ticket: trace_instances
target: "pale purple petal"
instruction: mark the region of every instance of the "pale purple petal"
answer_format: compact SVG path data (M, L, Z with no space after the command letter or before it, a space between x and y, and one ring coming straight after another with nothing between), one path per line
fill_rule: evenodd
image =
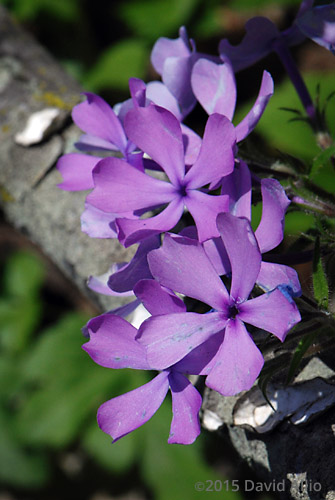
M191 73L193 66L199 55L195 54L185 57L169 57L165 62L162 75L162 79L164 83L177 100L181 108L183 116L185 116L192 110L196 103L196 99L193 93L191 85Z
M102 366L115 369L124 368L129 368L147 370L150 368L146 360L146 352L144 346L138 343L135 339L138 331L131 324L119 316L106 313L89 321L87 325L90 341L82 346L85 351L90 355L94 362Z
M233 215L239 217L244 217L251 221L251 175L248 166L241 160L239 160L239 164L235 166L234 170L230 175L225 177L222 182L222 186L221 195L229 195L229 212Z
M149 266L154 277L160 284L170 289L206 303L221 311L225 303L228 303L229 298L228 293L221 280L215 271L204 250L198 241L182 237L172 236L166 233L162 247L149 253L148 258Z
M125 263L118 263L110 267L109 271L101 275L97 276L90 276L88 280L87 285L90 289L98 293L109 296L133 296L134 294L132 290L126 291L121 293L113 290L108 286L108 282L110 278L113 273L117 273L118 271L123 269L127 264Z
M335 7L333 3L332 4L319 6L313 8L307 11L296 20L296 24L303 34L311 39L316 43L335 53Z
M154 217L143 219L134 220L126 219L117 219L117 224L119 231L119 241L126 247L139 242L146 238L172 229L180 219L183 213L183 202L179 199L175 199L160 213Z
M259 274L256 282L264 291L268 292L275 289L276 287L280 286L283 291L285 289L293 298L301 295L301 288L297 272L292 268L288 266L269 262L262 262Z
M208 117L201 148L199 156L197 160L187 173L185 177L185 182L187 182L187 187L192 189L201 187L205 185L219 180L233 171L234 167L234 149L236 138L235 133L235 129L231 122L225 117L216 113Z
M181 373L200 375L208 375L215 362L215 356L223 340L224 332L222 331L213 335L206 341L194 349L188 354L173 366L174 371L176 370Z
M270 74L264 70L261 85L258 96L252 108L240 123L236 127L236 138L237 142L239 142L246 138L249 133L255 128L263 113L266 107L269 100L273 94L274 88L273 80Z
M239 306L239 318L245 322L269 332L275 335L283 342L286 335L291 328L300 321L301 317L296 305L292 299L282 293L279 289L275 290L248 301Z
M133 103L134 106L145 106L146 104L146 86L144 82L140 79L136 78L130 78L129 81L129 88Z
M171 370L169 377L170 388L172 396L172 407L173 415L168 442L170 444L192 444L200 433L199 411L200 411L202 400L201 396L197 390L186 377L178 373L174 370Z
M108 286L117 292L127 292L128 290L132 290L137 282L143 279L151 279L152 275L148 266L147 257L148 252L156 248L160 247L160 235L154 235L154 236L147 238L140 243L134 256L129 263L109 277Z
M78 153L70 153L60 157L57 163L57 167L63 178L63 182L57 185L60 188L67 191L75 191L91 189L94 187L92 172L97 163L102 159L94 156L90 156Z
M186 206L193 218L197 227L198 237L200 242L219 236L219 232L217 228L216 221L218 214L229 211L229 199L227 195L219 196L212 196L199 191L190 190L184 200Z
M268 19L264 17L255 17L248 20L245 26L246 34L239 45L233 46L225 39L220 42L219 49L220 54L228 57L232 63L235 72L239 71L252 65L272 51L272 44L280 35L279 31L273 23Z
M94 150L99 151L119 151L118 147L110 142L105 140L98 137L87 134L83 134L75 144L76 148L82 151L90 151Z
M276 247L282 241L284 229L285 213L290 201L286 195L285 190L277 180L273 179L263 179L261 183L262 197L262 215L260 223L255 232L255 235L262 254Z
M254 343L250 335L241 321L230 319L226 326L223 343L215 358L216 362L206 379L206 385L224 396L232 396L242 391L250 389L261 371L264 362L262 354Z
M186 306L182 300L171 292L169 292L163 288L158 282L152 279L146 279L140 281L135 285L134 290L135 295L140 299L144 306L152 315L171 314L171 313L186 312Z
M202 244L207 255L217 274L219 275L223 275L227 274L231 272L231 268L229 259L224 245L221 237L217 237L206 241Z
M176 39L170 39L163 37L159 38L156 42L152 50L151 57L151 62L155 70L162 76L165 61L169 57L186 57L190 54L190 50L188 46L185 42L185 35L187 36L185 32L185 27L184 32L180 33L180 37Z
M98 411L97 417L99 426L103 431L111 436L114 442L147 422L156 412L164 400L169 387L168 372L163 372L158 375L150 382L136 389L108 401L101 405Z
M136 298L134 300L124 305L110 311L108 313L112 314L125 318L140 308L141 304L140 300ZM134 320L132 316L132 323L134 327L135 325Z
M162 82L156 81L152 81L147 84L147 88L146 92L147 98L155 104L168 110L180 121L182 120L182 115L178 103L176 99Z
M94 206L104 211L122 214L124 212L159 206L169 202L175 197L175 189L170 183L159 180L141 172L121 159L115 158L105 158L98 163L94 170L93 174L95 189L87 196L87 201Z
M193 165L196 161L199 155L202 143L202 140L199 135L195 133L192 129L183 124L181 124L185 154L185 165Z
M247 299L254 285L260 270L261 256L256 239L250 225L250 222L246 219L236 217L230 214L220 214L217 220L217 224L230 261L232 273L232 280L230 294L238 304Z
M178 362L198 346L207 340L213 335L224 329L227 321L225 313L219 312L212 312L207 314L187 313L179 313L155 316L151 317L142 323L138 335L138 341L146 347L147 357L148 362L151 367L159 370L167 368Z
M90 135L96 136L117 146L120 151L125 151L127 144L127 139L122 126L118 118L111 107L100 97L91 93L85 93L87 100L75 106L72 112L72 117L77 126L85 132Z
M81 216L81 230L88 235L93 238L117 238L117 230L115 221L116 215L112 213L105 212L93 206L88 203L85 203L85 209ZM128 217L130 217L133 215L129 212Z
M199 59L195 64L192 71L191 82L193 91L198 101L208 114L218 113L225 116L230 120L232 120L234 113L236 101L236 86L234 73L229 63L217 64L207 59Z
M183 179L185 170L184 157L184 151L181 128L178 119L166 109L151 104L148 107L135 109L131 110L125 117L125 129L129 138L143 151L147 154L164 169L171 182L178 185L180 180Z

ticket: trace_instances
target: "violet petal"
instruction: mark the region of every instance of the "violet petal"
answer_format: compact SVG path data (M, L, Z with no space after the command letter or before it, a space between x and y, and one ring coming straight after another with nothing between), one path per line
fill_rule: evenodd
M108 401L101 405L98 411L97 417L99 426L103 431L111 436L114 442L147 422L156 412L164 400L169 387L168 372L163 372L158 375L150 382L136 389Z
M278 288L273 291L262 295L254 299L247 301L239 306L239 318L245 322L269 332L278 337L281 341L285 340L286 335L291 328L300 321L301 317L296 305L293 300L282 293Z
M234 320L230 319L226 326L223 343L215 358L216 362L206 379L206 385L224 396L232 396L244 390L250 389L261 371L264 361L261 353L253 341L250 335L243 324L238 318Z
M197 390L186 377L173 370L171 370L169 377L170 388L172 396L172 407L173 415L168 442L170 444L192 444L200 433L199 411L200 411L202 400L201 396Z

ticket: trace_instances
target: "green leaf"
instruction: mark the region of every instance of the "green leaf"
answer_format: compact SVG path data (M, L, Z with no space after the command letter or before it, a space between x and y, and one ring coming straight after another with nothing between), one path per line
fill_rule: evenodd
M30 297L39 291L43 282L45 273L42 261L34 254L27 252L19 251L12 255L8 260L4 269L3 286L4 294L9 296Z
M16 417L16 431L18 436L23 443L31 445L47 445L55 447L64 446L77 437L89 416L93 419L99 405L107 399L120 393L129 380L126 373L121 370L110 370L96 365L81 348L84 340L81 333L81 328L88 319L82 315L72 314L63 319L55 326L44 332L28 354L26 363L23 364L22 373L27 385L26 391L21 394L21 406Z
M309 176L311 180L316 174L320 172L321 168L325 167L330 161L331 157L335 157L335 145L333 145L328 148L320 153L315 157L313 161L311 170Z
M171 423L171 404L166 400L155 416L142 428L145 433L145 446L141 447L142 452L141 465L143 477L154 492L153 497L157 500L184 500L189 498L208 499L208 491L196 491L196 484L202 482L206 486L209 480L220 480L223 487L221 494L225 500L240 500L240 493L234 493L228 486L226 491L224 483L225 478L221 477L207 465L202 455L201 442L201 436L191 445L168 445L167 440Z
M15 433L11 427L12 418L5 414L0 407L0 482L18 487L32 487L34 488L42 486L48 478L49 472L44 456L39 453L25 450L17 443Z
M128 86L129 78L134 77L143 79L146 73L146 69L149 63L149 51L146 45L143 41L134 39L127 39L121 41L105 50L100 57L95 65L87 74L83 84L86 89L96 92L109 88L123 90L128 90Z
M284 107L287 108L298 109L304 111L302 106L291 81L287 78L281 83L275 83L274 88L274 94L271 98L268 105L257 126L256 131L263 136L270 145L293 156L297 157L309 162L316 156L319 152L313 132L309 126L305 123L289 122L290 116L287 112L280 109ZM313 99L315 97L317 84L321 82L322 102L333 89L334 85L334 77L333 73L315 73L304 75L304 79ZM234 118L234 122L237 123L245 116L250 109L254 101L252 99L248 104L239 109ZM331 124L335 122L335 105L332 103L327 106L327 113L328 123ZM335 189L334 178L332 182L333 192ZM324 183L329 182L329 175Z
M125 439L113 443L111 437L104 433L98 426L97 422L95 420L86 433L83 438L82 444L85 450L103 467L116 473L122 473L132 466L136 458L136 437L134 433L132 433Z
M161 0L158 2L155 0L131 0L126 2L122 2L119 7L119 15L131 30L138 36L143 37L151 42L162 36L166 36L170 34L174 37L178 36L179 26L187 24L199 1L200 0Z
M286 384L289 384L292 380L301 361L304 355L312 344L318 332L314 332L311 334L307 335L299 341L299 343L293 355L287 376Z
M321 258L320 247L320 240L318 236L315 241L314 253L313 258L313 284L314 296L317 302L321 308L326 309L328 308L328 301L329 293L327 279L323 267Z

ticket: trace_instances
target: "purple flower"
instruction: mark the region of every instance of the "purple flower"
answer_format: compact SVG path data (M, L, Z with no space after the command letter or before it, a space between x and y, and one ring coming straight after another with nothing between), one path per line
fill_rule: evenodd
M196 224L199 238L202 241L218 235L215 219L218 213L226 211L228 201L227 196L211 196L200 190L203 186L218 181L234 169L235 130L228 118L216 114L211 115L207 122L200 152L194 164L186 171L183 137L180 123L169 111L153 105L143 108L132 109L126 116L125 127L128 136L139 148L150 156L166 172L169 182L162 181L137 170L122 160L114 158L106 158L99 162L93 172L95 188L88 197L89 203L101 210L115 213L134 212L144 213L153 208L167 204L166 208L156 216L145 219L130 220L126 218L116 219L119 230L119 240L126 246L140 241L148 236L172 229L182 216L185 206L192 215Z
M187 313L169 314L153 316L142 324L139 331L139 342L146 346L148 363L154 368L162 370L173 365L185 370L182 359L195 349L219 336L220 343L211 348L213 357L201 373L207 372L206 385L224 395L232 395L251 387L263 366L263 358L243 323L249 324L272 333L283 341L287 333L300 319L300 314L293 300L289 300L277 289L252 299L248 299L258 276L261 264L261 256L258 245L248 220L225 213L219 215L217 221L218 228L230 261L232 277L229 294L200 243L187 238L174 238L166 234L162 248L151 252L148 257L149 264L152 274L161 285L208 304L214 309L207 314Z
M278 44L288 46L297 44L303 41L305 37L297 27L298 20L307 12L309 12L313 5L313 0L303 0L296 17L291 27L281 33L272 21L264 17L254 17L247 21L245 26L246 34L242 41L239 45L232 46L226 38L220 42L219 51L223 56L228 57L232 64L235 71L239 71L252 65L272 52Z
M195 64L192 71L191 82L193 91L198 101L208 114L217 113L224 115L231 120L233 119L236 102L236 85L234 73L231 65L229 61L218 64L212 61L205 59L200 59ZM269 100L273 93L273 81L271 76L268 72L264 71L261 85L258 96L254 105L250 111L246 116L236 127L236 138L237 142L243 140L254 129L262 115Z
M148 421L158 409L164 400L169 388L171 392L173 416L168 443L191 444L200 433L200 427L198 415L201 405L201 396L179 369L172 366L157 375L154 379L143 386L105 402L99 409L97 417L100 428L116 441ZM138 332L133 326L120 317L109 314L105 314L91 320L87 326L90 340L82 347L98 365L114 369L129 368L144 370L152 370L146 359L145 347L134 340ZM140 296L142 287L146 288L146 296L151 297L145 302L149 309L153 297L154 301L153 307L157 308L164 313L179 312L181 306L168 294L162 290L158 283L151 280L152 283L143 283L137 288Z
M296 24L300 31L307 37L311 39L316 43L324 47L329 50L335 55L335 8L334 4L328 4L330 5L318 6L308 10L296 20Z
M157 73L162 76L162 80L171 93L177 100L181 108L183 117L184 117L192 110L196 103L196 99L193 93L191 85L191 75L193 66L199 58L207 58L215 61L219 61L219 57L215 57L203 54L197 52L194 41L188 39L187 33L185 27L181 27L179 31L179 38L175 39L170 39L163 37L158 39L153 48L151 56L151 62Z

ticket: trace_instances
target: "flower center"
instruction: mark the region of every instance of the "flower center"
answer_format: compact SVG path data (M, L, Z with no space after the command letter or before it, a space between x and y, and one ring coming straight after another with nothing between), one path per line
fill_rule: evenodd
M234 304L229 307L229 318L231 319L235 319L235 318L239 313L239 311L235 304Z

